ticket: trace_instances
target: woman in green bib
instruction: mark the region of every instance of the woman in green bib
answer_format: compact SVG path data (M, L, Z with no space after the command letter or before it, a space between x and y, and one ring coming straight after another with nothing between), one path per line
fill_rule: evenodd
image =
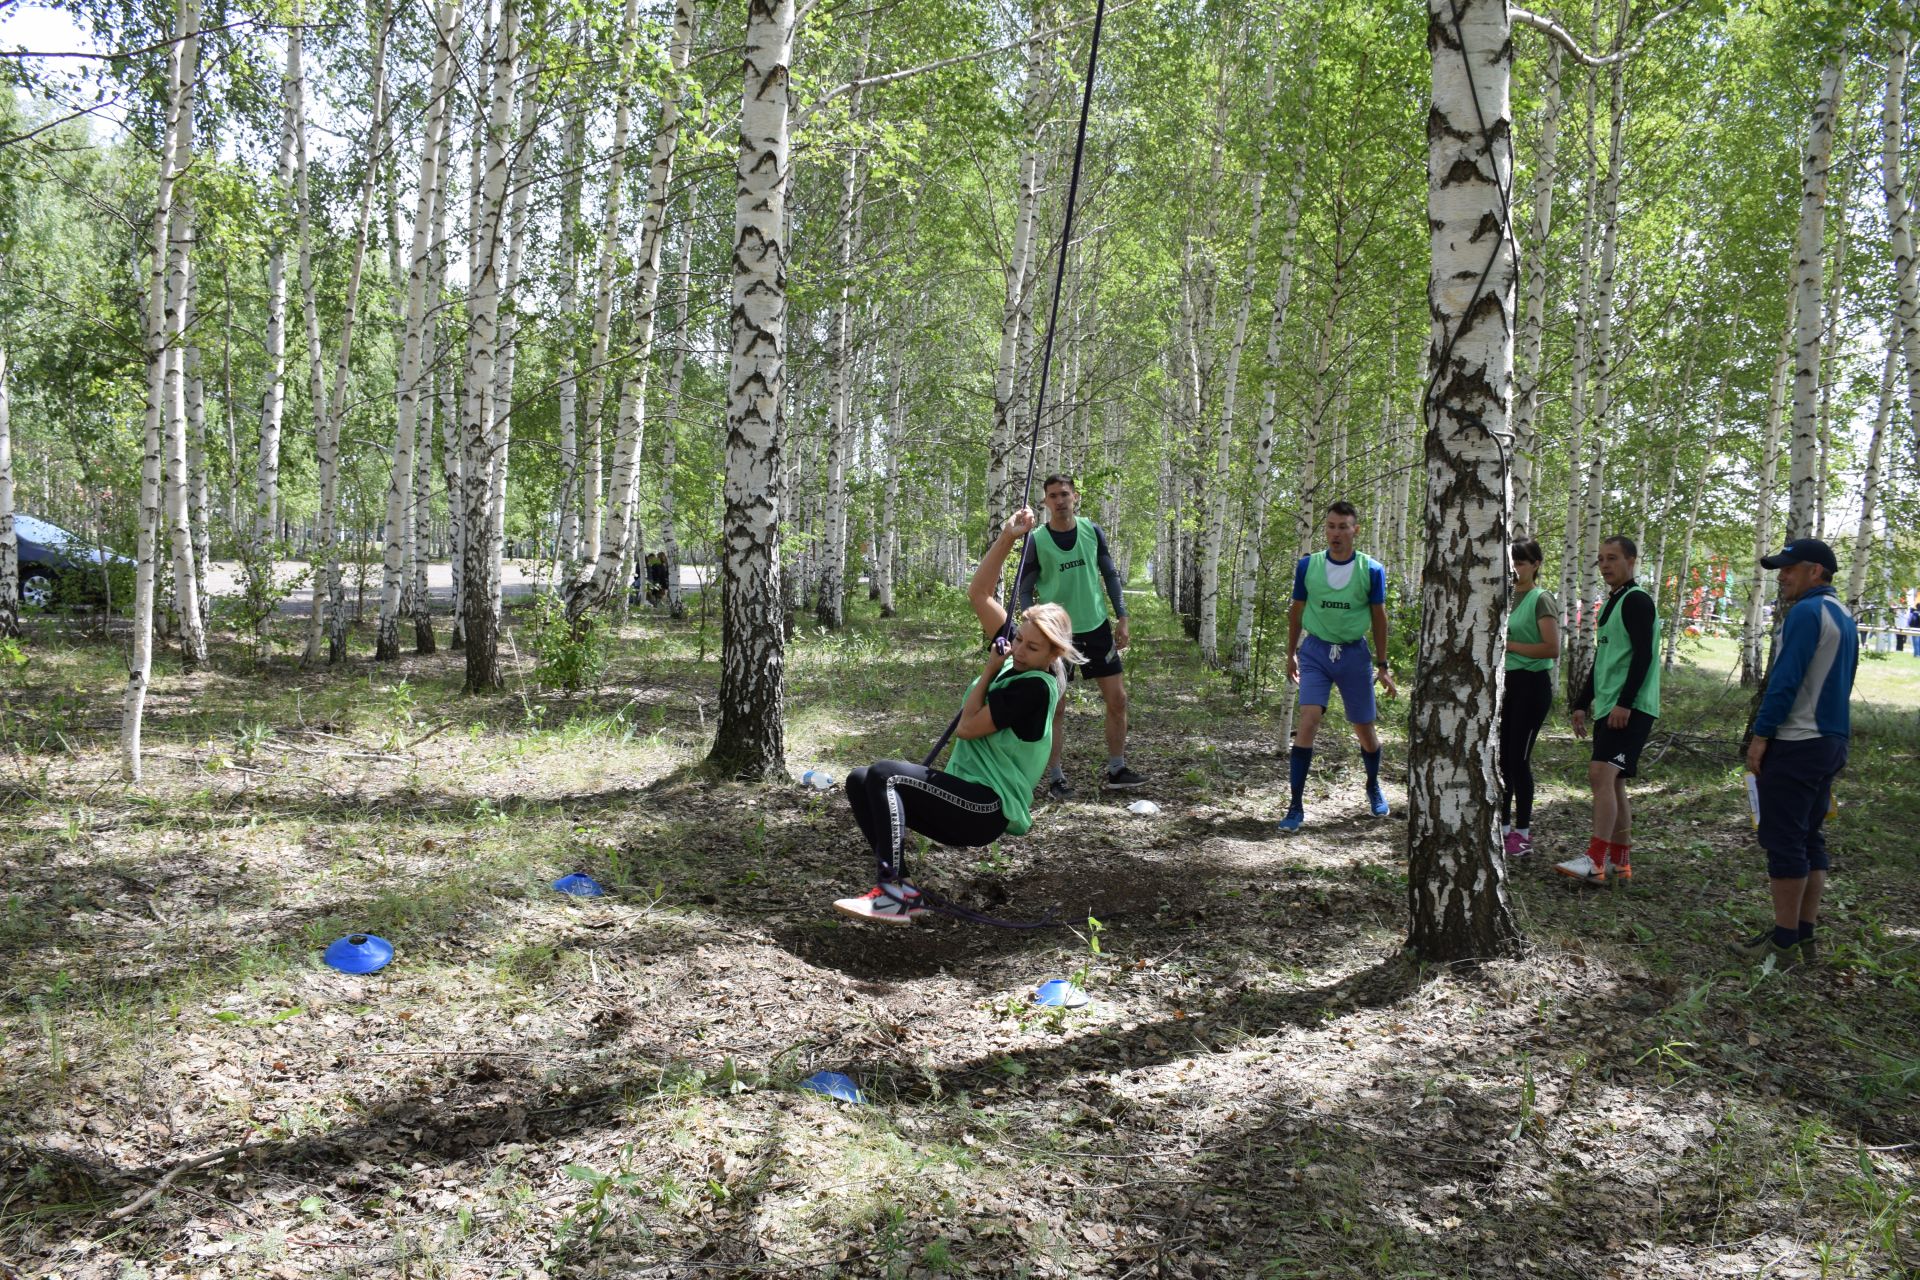
M1027 609L1010 643L1001 636L1009 617L996 595L1007 558L1020 537L1035 528L1036 514L1024 507L1009 519L969 584L969 599L993 648L982 672L968 688L954 734L954 745L945 771L905 761L886 760L853 771L846 782L849 806L877 861L877 884L863 895L835 901L837 912L859 919L901 926L926 913L918 891L902 879L902 854L908 830L950 847L979 847L1008 834L1023 834L1031 828L1030 799L1049 759L1054 708L1064 687L1063 660L1079 662L1068 611L1052 603Z
M1558 606L1553 596L1536 582L1544 558L1537 540L1514 541L1510 550L1514 579L1514 600L1508 617L1504 691L1500 729L1500 765L1504 784L1502 797L1504 848L1507 857L1523 857L1532 853L1530 826L1535 790L1530 754L1551 707L1553 687L1552 668L1559 653Z

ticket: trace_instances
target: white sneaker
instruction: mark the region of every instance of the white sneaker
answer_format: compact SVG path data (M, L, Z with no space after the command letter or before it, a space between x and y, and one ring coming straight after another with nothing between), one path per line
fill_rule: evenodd
M861 896L836 900L833 904L835 910L851 918L893 925L907 925L921 916L928 914L928 909L920 905L920 892L905 883L878 884Z
M1575 857L1556 864L1554 870L1559 874L1591 884L1604 884L1606 880L1606 867L1595 864L1589 855L1583 853Z

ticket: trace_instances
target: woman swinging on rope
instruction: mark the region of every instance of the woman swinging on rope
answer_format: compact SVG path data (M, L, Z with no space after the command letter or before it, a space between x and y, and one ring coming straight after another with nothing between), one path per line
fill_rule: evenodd
M852 771L845 786L849 805L877 860L877 884L863 895L835 901L835 910L858 919L902 926L927 913L919 891L905 882L903 852L909 829L949 847L983 847L1005 834L1022 835L1031 828L1030 799L1049 759L1054 708L1066 683L1063 661L1085 661L1073 648L1071 621L1065 609L1048 603L1028 609L1010 642L1006 635L1009 613L996 597L1006 560L1019 539L1036 526L1035 512L1024 506L1010 518L972 576L968 596L992 649L983 671L969 687L957 723L947 770L889 759Z

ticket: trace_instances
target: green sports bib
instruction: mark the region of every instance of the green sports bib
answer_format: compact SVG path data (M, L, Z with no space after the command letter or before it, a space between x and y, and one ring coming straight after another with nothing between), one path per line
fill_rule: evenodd
M1635 584L1628 587L1598 630L1593 671L1595 715L1604 714L1618 704L1618 698L1624 687L1632 656L1631 645L1622 616L1626 596L1635 593L1646 595L1644 589ZM1631 708L1655 717L1660 715L1660 664L1658 657L1660 647L1661 623L1656 614L1653 637L1653 658Z
M1058 604L1068 611L1073 631L1078 635L1094 631L1109 619L1097 562L1098 536L1091 521L1075 517L1076 533L1072 548L1062 551L1044 525L1029 533L1041 568L1034 598L1039 602Z
M1352 644L1366 638L1371 626L1369 590L1374 562L1366 555L1356 552L1351 575L1345 587L1335 590L1329 583L1327 575L1327 553L1323 551L1309 556L1306 577L1306 599L1302 622L1305 631L1330 644Z
M1016 672L1010 657L989 686L990 692L1022 679L1045 679L1049 691L1045 729L1038 741L1026 742L1008 726L977 739L955 739L946 771L954 776L989 787L999 796L1010 834L1021 835L1031 829L1030 799L1034 787L1044 772L1050 754L1054 712L1060 695L1059 685L1047 670ZM979 678L967 687L969 698Z
M1539 624L1538 607L1544 593L1542 588L1535 586L1513 607L1508 622L1507 637L1510 644L1516 641L1529 644L1540 644L1544 638ZM1508 671L1548 671L1554 665L1552 659L1536 658L1519 655L1509 650L1505 657L1504 669Z

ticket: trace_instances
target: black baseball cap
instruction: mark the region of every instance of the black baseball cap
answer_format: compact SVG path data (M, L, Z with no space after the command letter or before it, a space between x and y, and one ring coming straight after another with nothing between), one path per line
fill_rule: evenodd
M1837 561L1831 548L1822 540L1811 538L1790 539L1780 552L1761 558L1760 564L1766 569L1775 570L1798 563L1812 563L1824 567L1830 574L1837 572Z

